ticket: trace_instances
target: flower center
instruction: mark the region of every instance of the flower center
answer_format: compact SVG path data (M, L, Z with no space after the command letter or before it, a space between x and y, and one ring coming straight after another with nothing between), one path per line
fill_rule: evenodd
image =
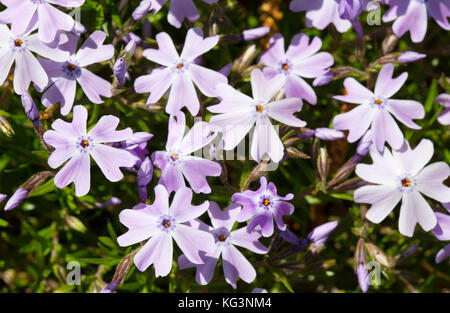
M220 235L218 238L220 242L224 242L227 238L227 236L225 235Z
M256 112L261 113L264 111L264 105L262 105L258 104L257 106L256 104Z
M76 68L76 66L74 64L70 63L68 63L67 68L70 72L74 71Z
M270 200L268 198L264 198L262 202L263 205L267 207L268 206L271 204Z
M286 71L290 69L288 68L290 68L288 63L282 63L281 68L282 66L282 69Z
M410 179L406 178L405 178L401 180L401 183L403 187L408 187L412 185L412 183Z
M180 61L177 65L178 70L179 69L182 69L183 67L183 65Z
M375 104L380 105L382 102L382 100L378 98L378 99L375 100Z
M89 146L89 141L85 140L83 140L80 142L80 146L85 149Z
M170 157L172 161L175 161L179 159L179 155L177 153L173 152Z
M169 219L163 219L161 225L166 229L168 229L171 225L171 223Z
M17 39L14 41L14 45L17 47L22 47L23 43L22 39Z

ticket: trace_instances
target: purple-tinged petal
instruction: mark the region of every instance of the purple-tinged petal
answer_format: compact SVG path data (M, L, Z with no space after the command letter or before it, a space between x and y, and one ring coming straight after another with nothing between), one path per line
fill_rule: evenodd
M65 116L69 114L72 109L75 97L76 91L76 80L72 80L61 77L62 78L57 79L55 83L49 88L44 93L41 100L43 105L47 107L51 107L57 103L60 103L61 110L61 114Z
M306 126L306 122L303 121L295 117L293 114L300 111L302 107L302 100L295 98L289 98L283 99L278 101L272 102L267 105L267 114L272 118L284 124L296 127L302 127Z
M111 83L100 77L94 74L85 68L81 68L81 75L76 79L81 86L85 94L89 100L95 103L101 103L105 102L99 97L102 96L110 98L112 94L111 91L112 86Z
M75 186L76 196L80 197L85 195L89 192L90 186L90 158L88 153L79 153L74 155L55 176L54 181L55 185L59 188L64 188L72 182L74 182Z
M415 129L420 129L422 128L411 120L413 119L422 119L425 115L425 111L421 103L411 100L400 100L388 99L386 109L391 113L401 122L410 128Z
M97 30L89 36L89 37L83 44L76 54L75 59L79 62L79 66L84 67L95 63L99 63L111 59L114 55L114 48L112 44L106 45L102 45L106 38L106 34L102 31Z
M357 268L356 272L357 271L358 282L360 287L364 294L365 293L366 293L369 287L369 274L363 262L362 262L358 264Z
M138 77L134 84L135 89L137 93L143 93L150 92L150 95L147 101L147 106L156 103L166 92L172 84L176 76L176 74L170 68L166 68L161 70L153 70L150 74Z
M436 263L440 263L446 259L446 258L450 257L450 244L447 244L443 249L439 250L439 251L436 256L435 261Z
M344 86L348 94L344 96L334 96L333 98L344 102L357 104L361 104L374 97L374 94L368 89L362 85L354 78L351 77L344 80Z
M51 42L55 39L58 30L71 31L74 25L74 21L73 18L59 10L47 3L39 5L37 10L39 15L39 28L38 30L39 34L39 38L44 42Z
M375 114L372 126L373 139L377 148L381 152L384 148L385 142L389 143L393 149L397 149L401 148L404 142L404 137L402 132L397 124L391 115L387 111L383 110L378 110Z
M436 216L430 206L420 193L415 190L411 190L413 191L407 193L403 193L403 198L402 205L400 211L399 225L399 229L400 233L408 237L412 237L414 233L415 226L418 222L425 231L430 231L436 226L437 222Z
M228 230L231 230L236 221L237 216L241 210L241 206L237 204L231 204L224 210L221 209L216 202L210 200L210 204L208 210L208 214L214 229L224 228Z
M189 183L191 188L197 193L210 193L211 189L206 179L207 176L212 176L216 177L220 175L222 169L219 163L209 160L193 156L190 156L183 159L180 165L180 169L183 174L186 178Z
M290 98L295 97L302 99L304 99L314 106L317 102L317 97L315 92L313 88L301 77L296 75L291 74L286 77L285 87L284 86L286 97Z
M180 187L176 192L173 200L169 209L170 215L176 219L177 223L182 223L190 221L195 219L202 215L208 209L209 205L208 201L203 202L201 205L191 205L192 199L192 189L185 187Z
M5 205L4 210L7 211L11 210L15 208L21 204L27 197L29 192L29 190L27 190L22 187L19 187L9 199ZM5 198L4 196L3 199Z
M427 196L436 200L443 203L450 202L450 188L446 186L443 182L445 180L450 176L450 168L448 164L444 162L437 162L429 165L422 169L415 177L417 182L416 189Z
M168 163L164 169L162 169L162 171L160 179L158 183L164 185L168 192L170 193L177 190L182 187L186 187L182 172L181 171L178 167L169 163Z
M242 34L244 41L249 41L258 39L267 35L270 31L270 27L256 27L258 28L248 29L243 31Z
M184 19L187 18L191 22L195 22L200 16L200 15L195 5L192 0L171 0L170 7L167 17L169 24L177 28L180 28L182 24Z
M105 143L118 142L126 140L133 135L132 130L128 128L121 130L116 130L117 126L119 125L120 119L114 116L110 115L105 115L107 116L102 116L95 126L89 131L88 135L94 142L99 143Z
M319 51L322 45L322 42L320 38L316 36L312 38L311 43L309 36L304 33L299 33L294 36L288 49L286 53L287 58L295 63L300 60L311 56Z
M215 249L214 236L208 232L200 230L181 224L177 224L175 229L173 231L172 235L174 239L179 247L189 260L191 262L195 264L202 264L204 263L199 254L199 250L207 252L213 251Z
M422 139L418 145L413 149L410 148L408 144L407 144L399 150L393 150L392 155L398 162L401 166L404 172L408 173L410 175L414 176L422 170L431 159L433 156L434 151L433 144L430 140L426 139ZM443 177L444 180L447 177Z
M321 52L305 58L300 61L298 61L294 64L293 69L294 73L300 76L308 78L314 78L319 76L325 73L329 67L333 65L334 61L333 57L330 53L324 52Z
M409 73L405 72L403 73L396 78L393 78L394 70L394 65L390 63L383 66L378 75L375 87L375 91L374 93L378 96L382 96L385 98L390 98L399 91L406 81Z
M269 42L270 46L269 50L262 54L261 59L260 57L260 62L266 65L266 66L277 67L279 66L279 61L285 58L285 54L284 39L282 35L278 33L276 34L275 34L271 37Z
M189 111L193 116L197 115L200 108L200 105L195 88L192 81L187 73L184 73L176 75L171 88L170 93L166 107L166 113L173 115L180 111L185 105Z
M343 132L328 128L317 128L315 131L315 137L321 140L328 141L332 141L341 139L345 137L345 135Z
M203 31L199 28L192 28L188 30L182 52L180 56L183 59L187 61L191 61L202 55L213 48L213 47L217 45L220 36L212 36L203 38Z
M366 214L366 218L370 221L374 223L379 223L384 220L400 201L402 197L402 193L398 191L395 186L383 185L372 185L370 186L364 186L357 189L354 194L355 202L360 203L368 203L372 204L367 213Z
M228 80L225 76L220 73L198 65L194 64L190 64L188 70L191 77L193 81L197 86L203 94L209 97L213 97L216 96L215 87L219 84L224 83L226 84Z
M291 215L294 211L294 206L290 203L288 203L283 201L279 201L275 204L275 208L273 213L274 215L277 227L282 231L286 230L286 226L283 221L283 217L287 215Z
M338 225L338 221L333 221L321 225L315 228L309 233L307 237L310 242L314 243L316 247L319 247L323 245L328 238L331 233L332 232L333 232Z
M102 144L96 143L93 147L90 153L105 176L109 180L113 182L117 182L123 178L123 174L120 170L120 167L131 167L135 162L135 158L131 153L126 150L115 148Z
M374 116L374 112L369 105L363 104L345 113L340 114L336 116L333 121L333 127L337 130L349 130L349 134L347 138L350 143L355 142L364 135L369 128L372 122Z
M42 89L48 84L48 77L46 73L40 64L31 52L26 50L21 53L17 54L15 58L16 61L14 73L14 79L13 84L15 93L20 95L27 90L31 82L33 82Z
M262 116L256 120L256 126L254 131L251 146L251 157L259 163L267 153L271 160L275 162L279 162L282 158L284 154L284 147L281 141L278 133L272 125L267 117Z
M172 237L166 233L162 232L157 235L152 237L138 252L134 257L134 262L136 266L141 272L146 270L151 264L154 264L156 277L163 276L167 276L170 272L172 267L173 247Z
M450 215L437 212L435 213L437 220L437 224L435 228L432 231L437 238L442 241L445 241L450 240Z
M426 54L423 54L412 51L404 51L406 52L402 52L397 59L398 62L403 63L408 63L417 61L426 57Z
M168 215L169 213L169 193L163 185L158 185L154 188L155 194L155 199L152 205L149 206L149 211L154 212L158 216L164 215Z
M236 280L238 276L247 283L251 283L256 277L256 272L251 264L242 254L238 249L231 245L222 251L223 265L225 279L232 287L236 289Z
M257 240L262 236L259 232L255 231L248 233L246 227L242 227L230 233L231 241L232 244L245 248L255 253L262 254L266 253L270 250Z

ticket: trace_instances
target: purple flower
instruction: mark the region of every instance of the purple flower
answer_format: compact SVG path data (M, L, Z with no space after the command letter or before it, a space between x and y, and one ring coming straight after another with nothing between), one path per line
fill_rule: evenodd
M317 100L317 96L311 86L304 81L302 77L309 78L315 78L328 72L329 67L334 63L333 56L326 52L318 52L322 45L322 41L318 37L314 37L311 42L309 37L305 33L300 33L294 36L289 47L285 53L284 40L281 34L277 33L270 40L270 49L262 55L259 61L267 67L263 68L264 74L269 78L274 78L281 81L285 91L286 97L296 97L307 100L310 104L316 104Z
M130 40L125 48L122 52L119 57L116 61L113 68L114 72L114 76L116 77L118 82L118 86L121 87L125 84L125 81L130 79L129 75L127 71L127 64L129 64L131 58L134 53L136 47L136 43L134 40Z
M116 290L120 283L120 281L113 280L113 281L109 283L106 287L101 290L100 293L112 293Z
M338 225L338 221L333 221L321 225L315 228L308 234L307 238L310 243L314 243L315 247L319 247L325 244L325 243L329 236L335 229Z
M364 262L361 261L358 265L356 269L357 276L358 278L358 282L363 293L366 293L369 287L369 274Z
M314 79L313 84L314 87L318 87L323 86L328 84L333 80L336 75L330 70L327 70L326 72L318 76Z
M166 108L166 112L172 115L178 113L185 105L193 116L198 113L200 106L196 91L193 84L194 82L202 93L209 97L216 96L214 89L217 84L222 83L227 83L227 78L222 74L195 64L194 60L214 47L218 41L218 36L213 36L203 39L203 32L198 28L193 28L188 31L182 53L179 55L171 39L167 33L160 33L155 37L158 43L159 49L148 49L144 51L144 56L151 61L155 62L164 66L153 70L150 74L137 78L135 82L135 90L139 93L151 92L146 104L155 104L166 92L170 87L170 92Z
M294 12L306 11L306 25L309 27L314 27L320 30L325 29L329 24L333 24L339 32L344 33L351 27L351 23L347 20L341 18L339 10L339 4L334 0L292 0L290 4L290 9Z
M185 127L185 115L180 111L174 116L170 116L169 121L169 131L166 146L166 151L157 151L152 154L152 159L155 166L161 169L161 175L159 183L164 185L169 192L171 192L185 186L184 176L195 193L210 193L211 189L206 179L206 176L219 176L221 172L221 166L216 162L198 157L189 154L202 148L212 141L216 136L215 132L210 135L212 128L208 123L202 121L195 123L191 130L184 137Z
M443 106L444 106L444 110L439 114L438 121L443 125L450 125L450 95L448 94L440 94L436 99L435 101Z
M403 52L398 56L397 61L401 63L408 63L417 61L426 57L426 54L422 54L412 51L406 51L404 52Z
M38 132L39 132L41 123L40 122L39 116L39 112L32 98L28 92L24 91L21 96L22 104L24 108L26 114Z
M50 77L49 87L42 96L42 104L48 108L60 102L62 115L67 115L71 110L75 99L77 82L79 83L85 94L92 103L104 103L100 96L111 97L111 83L87 70L86 66L104 61L112 58L114 54L114 47L111 45L102 45L106 38L106 34L101 31L95 31L83 44L77 53L76 49L79 37L72 34L67 34L68 40L58 47L62 49L71 53L64 59L57 62L50 60L38 59Z
M131 153L135 157L136 161L132 167L139 168L146 157L149 151L146 149L147 143L152 137L153 139L153 135L146 132L137 132L132 134L132 136L125 140L121 142L115 143L114 142L113 147L125 149ZM135 172L135 169L130 168L129 171Z
M391 152L386 148L382 154L372 147L370 153L374 164L358 164L356 168L356 174L365 181L375 184L361 187L355 190L354 196L355 202L372 204L365 217L373 223L379 223L385 219L402 198L399 221L399 230L403 235L412 237L417 222L426 231L430 231L435 227L437 222L435 214L421 193L440 202L450 202L450 188L444 185L443 181L450 175L450 167L444 162L438 162L425 166L431 159L434 151L432 141L424 139L412 150L406 142L401 150Z
M207 200L202 205L195 206L191 205L192 197L192 192L190 188L183 187L177 190L169 208L169 194L163 185L157 185L155 188L155 200L152 205L140 204L136 205L132 210L128 209L122 211L119 216L120 222L130 229L126 233L118 237L117 240L120 246L129 246L140 242L150 238L138 252L134 257L134 263L140 271L144 271L152 264L154 264L156 277L161 276L166 276L172 269L173 246L172 238L176 242L178 246L186 256L189 261L195 264L204 264L198 252L201 251L209 252L215 248L214 237L209 233L186 225L185 223L193 220L203 214L207 209L209 205Z
M198 10L192 0L171 0L170 7L167 17L169 23L176 28L180 28L184 19L187 18L191 22L195 22L200 16ZM134 20L138 20L144 17L148 12L152 11L153 14L158 13L162 6L166 5L167 0L143 0L140 4L135 10L132 15ZM209 4L215 3L219 0L202 0Z
M296 98L290 98L272 102L269 102L282 87L283 81L276 78L270 80L265 77L261 70L255 68L251 73L251 82L253 94L252 98L236 90L232 87L226 84L221 84L216 87L216 91L218 95L222 100L219 104L207 107L209 111L221 114L211 117L210 123L220 128L223 135L225 150L230 150L237 146L256 122L251 149L251 155L254 160L261 161L266 153L274 162L278 162L282 159L284 152L284 147L277 132L271 123L269 117L288 125L296 127L303 127L307 123L297 118L293 114L300 111L302 107L302 103L300 99Z
M383 22L389 22L395 20L393 24L392 28L396 36L400 37L409 31L413 42L420 42L424 39L427 29L428 18L431 16L440 26L446 30L450 30L450 26L448 19L450 16L450 2L443 0L387 0L386 3L390 6L389 8L383 17Z
M370 128L362 137L360 141L358 143L356 150L357 155L361 156L359 157L363 157L368 154L370 148L373 143L372 135L372 131Z
M7 211L11 210L15 208L21 204L27 197L30 191L22 187L19 187L15 192L9 199L5 205L4 210Z
M387 64L380 70L373 93L353 78L348 78L344 80L344 85L348 94L343 96L333 96L337 100L349 103L360 104L360 105L348 112L337 115L334 119L333 124L335 129L340 130L349 129L348 142L354 142L363 136L370 127L372 131L372 138L378 150L382 152L386 141L390 144L393 149L399 149L405 140L402 132L395 121L392 116L410 128L415 129L422 128L411 120L414 119L423 118L425 114L424 108L419 102L411 100L404 100L390 99L404 84L409 74L405 72L396 78L393 78L394 64Z
M267 184L267 180L263 175L260 179L260 188L256 191L247 190L243 192L233 194L232 201L242 205L244 207L237 217L237 222L243 222L251 219L247 227L247 230L250 234L258 225L261 227L262 235L265 237L270 237L273 233L274 229L273 224L273 219L274 217L278 228L283 231L287 228L283 221L283 216L292 214L294 210L294 206L286 201L293 199L293 194L287 194L286 196L282 197L277 194L276 186L272 183Z
M51 168L56 168L68 161L56 175L54 181L55 185L59 188L64 188L72 182L74 182L77 196L82 196L88 193L90 188L90 156L92 156L107 179L113 182L118 181L124 177L119 168L122 167L131 167L135 163L136 159L129 151L112 147L106 143L118 142L128 139L132 134L131 128L127 128L123 130L115 131L120 121L116 116L109 115L101 117L97 124L88 132L86 132L87 115L87 111L82 105L76 105L73 110L73 119L71 124L59 119L53 122L52 126L53 130L46 131L43 136L45 142L57 149L49 156L48 163Z
M191 221L189 224L194 227L212 234L215 240L215 247L208 253L202 253L203 264L196 265L191 263L185 255L181 255L178 260L181 269L197 266L196 281L201 285L206 285L211 281L219 258L222 256L223 262L223 269L226 282L236 289L236 281L238 276L247 283L251 283L256 277L256 271L250 263L235 246L239 246L247 249L255 253L264 254L269 250L257 240L262 236L256 231L248 233L244 227L231 231L238 215L241 209L239 205L230 204L223 212L215 202L211 201L209 206L208 213L213 227L208 226L199 220Z
M52 42L59 31L71 31L75 24L73 18L67 14L60 11L50 4L56 4L68 8L72 8L79 7L84 4L85 0L27 0L23 1L11 0L2 0L1 2L8 8L0 13L0 22L7 24L11 23L11 28L14 33L19 34L25 33L34 27L38 27L39 39L47 43Z
M248 41L255 40L259 38L263 37L269 33L270 31L270 27L256 27L258 28L248 29L243 31L242 33L242 37L244 41Z
M0 85L2 85L7 77L14 62L16 63L14 71L14 80L13 84L15 93L20 95L29 88L30 81L40 88L45 87L48 83L48 78L47 74L31 52L34 52L42 56L47 57L53 60L60 61L67 57L68 53L51 47L45 44L40 41L37 34L26 33L22 35L10 31L6 25L0 25L0 64L3 64L0 68Z

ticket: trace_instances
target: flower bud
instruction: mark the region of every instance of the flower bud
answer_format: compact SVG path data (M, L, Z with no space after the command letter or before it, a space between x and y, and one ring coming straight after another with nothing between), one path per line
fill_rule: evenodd
M315 131L315 137L321 140L328 141L332 141L341 139L345 137L345 135L343 132L336 130L328 128L317 128Z
M307 235L307 239L312 243L314 243L315 247L317 248L323 245L326 241L331 233L335 230L338 225L338 221L333 221L321 225L315 228Z
M257 39L263 37L269 33L270 31L270 27L258 27L256 28L245 30L242 32L242 36L244 41L249 41Z
M141 1L138 7L133 11L132 16L133 20L137 21L143 18L151 9L152 4L150 0L143 0L145 1Z
M87 229L80 219L79 219L76 217L67 215L64 219L69 227L70 228L79 232L84 233L85 233Z
M286 150L289 156L293 158L308 159L310 159L310 156L301 151L300 152L297 148L290 146L291 147L286 148Z
M2 203L7 197L7 195L5 194L1 194L0 192L0 203Z
M147 193L147 185L151 182L153 174L153 165L149 158L150 157L146 157L138 171L137 176L137 182L138 186L139 198L141 202L145 202L146 201L148 196Z
M419 244L415 244L411 246L410 246L403 251L398 255L396 257L396 265L404 262L410 258L417 250L419 246Z
M326 85L333 81L333 80L336 75L335 73L334 73L330 70L329 70L315 78L312 84L313 84L314 87L318 87Z
M24 108L25 112L28 117L32 122L37 131L39 132L40 126L41 125L39 117L39 112L32 98L28 92L29 91L24 91L21 96L22 104Z
M10 124L4 117L0 116L0 131L2 131L6 136L10 137L14 135L15 134L13 129Z
M111 293L116 290L116 289L122 281L127 275L133 263L133 259L136 252L133 252L123 258L117 267L111 283L107 285L104 289L99 292L102 293Z
M398 62L403 63L408 63L417 61L426 57L426 54L423 54L412 51L404 51L406 52L402 52L397 59Z
M125 84L127 71L127 66L125 60L122 58L118 58L115 63L113 69L114 75L116 78L118 82L118 87L122 87ZM135 41L130 41L133 42Z
M372 258L373 259L382 265L388 267L392 267L392 262L390 262L387 255L381 249L374 245L370 243L367 243L367 247Z
M251 45L251 46L247 48L244 52L235 62L234 67L238 73L243 73L253 61L256 57L258 52L255 45Z
M4 208L5 211L8 211L13 209L20 205L26 198L28 196L29 192L29 190L27 190L22 187L16 190L16 191L10 198L7 202Z
M367 259L367 254L365 246L364 241L361 237L357 244L356 250L355 253L355 269L358 279L359 284L361 289L364 293L368 291L369 285L369 274L366 267Z
M325 182L329 172L330 166L330 162L326 148L321 147L323 148L320 148L319 153L317 160L317 168L319 175L320 179L324 182Z
M97 201L94 205L98 208L103 208L115 206L121 204L122 201L118 198L116 197L112 197L107 201L102 203L98 202Z

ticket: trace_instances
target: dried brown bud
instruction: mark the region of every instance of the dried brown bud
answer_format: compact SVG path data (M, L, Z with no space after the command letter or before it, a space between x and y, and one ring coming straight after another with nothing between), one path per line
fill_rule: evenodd
M317 160L317 168L319 176L322 182L325 183L327 177L329 172L330 166L330 162L326 148L320 148L319 153Z
M310 156L303 152L299 150L294 147L290 146L292 147L288 147L286 150L289 156L293 158L308 159L310 159Z
M379 248L371 243L367 243L367 247L370 254L372 258L373 259L382 265L388 267L392 267L393 263L389 261L389 257Z

